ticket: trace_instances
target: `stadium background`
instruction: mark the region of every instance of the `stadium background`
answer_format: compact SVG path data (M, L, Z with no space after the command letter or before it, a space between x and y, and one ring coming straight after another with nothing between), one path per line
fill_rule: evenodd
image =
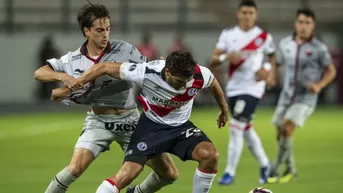
M53 175L67 164L71 155L73 146L80 132L85 113L86 107L74 106L70 107L49 101L47 97L39 97L44 93L42 85L33 79L33 71L41 65L39 56L44 40L48 36L52 37L57 50L56 57L68 51L74 50L84 41L76 21L76 15L85 0L0 0L0 55L1 59L0 82L0 192L9 193L25 192L30 193L43 192ZM295 142L295 152L298 164L299 178L295 183L287 184L266 185L277 193L296 192L338 192L343 178L343 151L342 138L343 110L339 105L343 104L343 67L342 63L343 27L343 2L339 0L256 0L259 11L259 25L272 33L276 43L283 37L291 33L296 9L302 7L311 7L317 14L317 29L315 34L328 45L338 70L338 75L334 83L323 92L318 109L309 120L304 129L297 131ZM100 2L108 7L111 13L112 27L111 38L126 40L135 45L141 44L142 32L150 31L153 42L162 56L166 56L178 34L184 35L184 40L191 50L199 64L206 65L222 29L236 24L235 13L239 0L101 0L92 2ZM225 167L228 135L227 129L217 130L215 124L217 111L211 98L205 91L197 97L197 105L191 119L212 138L221 154L219 172ZM111 151L101 156L97 161L70 189L70 193L94 192L101 180L115 172L120 166L123 156L115 143ZM274 159L276 150L275 133L270 121L279 90L278 87L265 95L256 116L255 126L260 134L270 159ZM238 169L236 184L231 187L221 187L214 183L212 193L227 192L246 193L252 188L257 186L258 169L256 163L245 149ZM192 177L196 164L191 162L183 163L175 159L180 171L180 178L175 184L161 191L165 193L180 191L191 191ZM146 169L137 182L141 181L150 169ZM208 104L203 108L198 104Z

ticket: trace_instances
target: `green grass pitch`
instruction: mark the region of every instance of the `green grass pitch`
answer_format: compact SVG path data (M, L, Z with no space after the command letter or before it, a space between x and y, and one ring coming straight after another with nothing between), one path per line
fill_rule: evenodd
M0 185L2 193L42 193L54 175L69 163L75 141L80 134L85 112L70 112L68 113L47 113L43 114L0 116ZM288 193L341 192L341 187L343 180L343 109L335 108L320 108L309 119L304 128L296 130L295 141L295 154L299 175L298 180L289 184L282 184L264 185L277 193ZM217 109L194 109L191 119L197 126L205 131L214 142L220 154L219 171L212 187L211 193L247 193L250 189L260 186L257 182L259 171L258 165L245 147L237 172L235 184L231 186L219 186L217 182L226 164L228 136L228 127L220 130L216 128ZM76 183L69 188L69 193L93 193L104 178L114 174L119 168L122 162L123 154L115 142L111 150L101 155ZM254 125L261 137L265 148L270 159L274 160L276 151L275 130L271 124L272 109L260 109L257 113ZM160 191L162 193L191 192L194 171L197 164L193 162L182 162L173 157L180 172L180 177L176 183ZM141 182L151 169L147 168L134 183Z

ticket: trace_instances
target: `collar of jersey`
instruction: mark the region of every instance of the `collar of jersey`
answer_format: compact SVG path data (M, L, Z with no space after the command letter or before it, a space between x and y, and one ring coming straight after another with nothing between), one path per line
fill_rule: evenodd
M88 52L87 47L88 40L85 41L87 42L84 42L80 49L81 54L87 56L88 56ZM111 46L109 41L107 45L107 46L104 51L104 53L109 53L111 50Z
M312 42L312 41L314 38L314 34L312 34L309 39L306 40L306 42ZM295 40L296 32L293 32L292 35L292 39Z

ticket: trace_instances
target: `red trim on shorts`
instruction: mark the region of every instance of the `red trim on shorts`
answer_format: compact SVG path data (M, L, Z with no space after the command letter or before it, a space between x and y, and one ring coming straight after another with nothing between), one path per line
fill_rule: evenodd
M244 130L246 131L251 129L252 128L252 124L250 122L245 128Z
M245 130L243 129L239 126L234 124L230 124L230 127L233 128L241 130Z

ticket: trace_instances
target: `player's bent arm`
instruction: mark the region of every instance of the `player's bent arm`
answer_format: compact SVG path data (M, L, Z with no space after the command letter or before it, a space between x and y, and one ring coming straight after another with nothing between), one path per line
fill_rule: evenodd
M54 71L49 65L45 65L41 67L34 72L34 78L37 80L44 82L48 82L61 81L63 80L63 76L67 75L66 73L58 72Z
M227 112L228 110L228 106L226 102L225 96L221 87L219 83L215 77L212 82L209 87L208 87L211 93L215 99L220 108L222 112Z
M88 70L81 76L77 79L80 83L84 84L94 80L98 77L106 74L118 79L122 79L120 77L120 68L122 63L106 62L102 62L104 63L100 63L93 66Z
M325 70L322 78L318 83L318 84L321 88L325 88L336 76L336 68L334 64L330 64Z

